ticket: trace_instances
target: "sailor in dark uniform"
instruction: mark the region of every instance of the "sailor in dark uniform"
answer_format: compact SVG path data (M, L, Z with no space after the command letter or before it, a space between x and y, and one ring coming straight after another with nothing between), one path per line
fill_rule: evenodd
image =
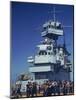
M35 82L34 82L32 86L32 98L34 95L37 96L37 86Z
M27 97L30 97L31 92L30 87L30 85L28 83L26 86L26 93Z
M22 89L19 87L18 87L16 92L17 96L17 97L21 97L22 95L20 90Z

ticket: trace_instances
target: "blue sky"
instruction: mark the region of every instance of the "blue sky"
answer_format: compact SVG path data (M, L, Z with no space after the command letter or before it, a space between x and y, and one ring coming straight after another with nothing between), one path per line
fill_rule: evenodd
M53 15L52 13L48 13L50 10L50 12L53 11L53 7L55 6L57 12L58 11L61 13L57 13L56 16L56 20L60 21L62 24L68 26L66 25L72 26L71 28L64 28L65 36L67 47L67 49L70 51L71 55L73 51L72 47L73 49L73 19L74 15L73 17L73 6L67 5L57 5L49 4L31 3L15 2L11 2L11 79L14 80L15 80L18 75L23 72L27 72L28 70L28 68L27 57L35 54L33 53L36 52L36 45L38 45L43 38L42 39L41 34L40 32L42 31L40 31L42 27L42 24L49 20L49 19L53 19ZM64 40L59 38L58 43L60 42L60 43L64 42L62 41ZM72 60L72 55L71 57Z

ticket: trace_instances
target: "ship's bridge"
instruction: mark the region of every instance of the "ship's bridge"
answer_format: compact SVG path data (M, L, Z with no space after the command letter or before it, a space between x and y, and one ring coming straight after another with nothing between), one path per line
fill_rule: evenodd
M33 63L38 64L45 63L43 64L48 63L54 63L55 64L56 63L56 59L54 58L56 58L53 51L53 46L52 45L44 44L46 45L42 44L41 45L37 45L38 49L39 47L38 53L39 54L35 55L35 62Z
M62 36L63 34L63 28L60 22L49 21L44 24L43 25L43 29L41 33L41 34L43 37L46 36Z

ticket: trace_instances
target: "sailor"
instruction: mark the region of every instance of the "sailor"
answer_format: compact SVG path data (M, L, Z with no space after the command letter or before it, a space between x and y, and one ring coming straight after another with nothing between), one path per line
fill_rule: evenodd
M20 86L19 86L16 92L17 96L17 97L21 97L22 95L20 90L21 90Z
M37 96L37 85L34 81L33 83L32 88L32 98L34 95Z
M31 93L30 84L27 84L26 87L26 93L27 97L30 97Z

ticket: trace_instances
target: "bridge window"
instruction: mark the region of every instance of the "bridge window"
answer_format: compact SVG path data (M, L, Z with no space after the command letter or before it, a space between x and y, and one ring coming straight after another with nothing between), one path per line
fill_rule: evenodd
M49 50L51 50L51 47L49 46L46 48Z
M48 52L48 56L49 55L52 53Z
M50 28L51 28L51 25L47 26Z
M45 51L41 51L40 50L39 55L47 55L47 52Z
M61 29L61 25L60 25L56 27L58 28L56 29Z

